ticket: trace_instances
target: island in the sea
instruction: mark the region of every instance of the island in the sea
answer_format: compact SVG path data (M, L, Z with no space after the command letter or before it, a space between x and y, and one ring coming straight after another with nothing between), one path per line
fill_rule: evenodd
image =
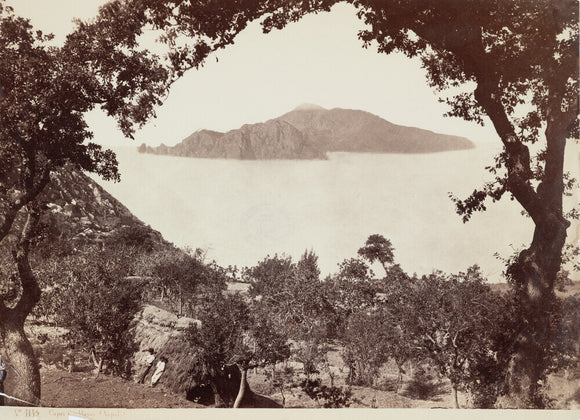
M304 104L277 118L261 123L244 125L239 128L224 133L208 130L198 130L173 147L162 144L156 148L142 144L138 152L188 157L242 159L252 160L261 159L326 159L326 152L416 153L426 153L470 149L475 145L467 138L436 133L418 128L396 125L366 111L336 108L328 110L317 105Z

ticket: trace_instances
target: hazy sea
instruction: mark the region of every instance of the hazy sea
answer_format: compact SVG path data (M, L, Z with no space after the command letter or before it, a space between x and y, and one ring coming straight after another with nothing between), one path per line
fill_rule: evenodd
M178 245L206 249L208 257L223 265L252 266L269 254L285 254L297 259L307 249L313 249L319 255L319 264L323 274L335 272L340 261L353 257L370 234L379 233L392 241L396 260L408 272L422 274L438 269L448 272L458 272L477 262L491 282L500 281L503 266L493 253L507 257L532 239L532 221L521 215L520 205L506 197L498 203L490 203L486 212L476 214L464 225L448 196L449 192L463 198L491 178L484 167L491 163L497 145L481 144L472 150L425 154L389 154L331 153L326 161L279 160L265 161L249 161L185 158L139 154L135 148L116 148L123 180L116 184L96 179L139 218L161 232L166 239ZM567 159L572 170L578 172L578 153ZM573 237L578 228L572 227L568 235ZM383 273L377 265L374 272Z

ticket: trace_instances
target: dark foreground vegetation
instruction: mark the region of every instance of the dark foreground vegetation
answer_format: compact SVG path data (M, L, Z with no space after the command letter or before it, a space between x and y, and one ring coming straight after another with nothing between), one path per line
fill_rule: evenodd
M492 406L504 395L516 407L550 407L545 387L548 373L576 363L578 346L577 298L560 299L555 292L565 257L566 234L571 221L578 218L577 208L565 213L561 198L576 184L572 176L563 171L563 160L567 142L578 137L578 37L578 6L576 0L451 0L442 2L385 0L243 1L110 0L90 22L80 22L60 47L50 45L52 37L35 30L27 19L17 16L0 0L0 242L3 252L0 304L0 350L16 374L11 374L6 386L11 395L34 405L41 402L41 379L38 361L23 326L33 310L70 329L70 343L89 348L99 369L128 376L127 356L134 348L128 329L144 295L155 290L178 303L178 312L198 317L202 324L183 333L184 342L197 350L192 374L219 392L217 379L238 375L240 394L213 392L218 404L243 405L246 376L251 369L282 362L292 355L305 366L301 386L307 394L329 406L349 405L349 390L318 382L322 350L329 339L341 340L350 383L372 383L378 365L392 359L402 373L411 362L423 376L423 364L448 379L454 391L466 390L475 406ZM251 285L248 297L222 294L226 277L235 273L203 262L197 253L185 255L170 249L147 249L146 254L161 252L150 264L133 265L143 257L131 247L117 248L101 241L85 248L48 242L44 255L37 250L43 205L40 195L57 172L69 165L114 180L120 179L114 153L95 144L83 115L98 107L114 118L126 137L152 117L174 82L188 70L199 67L210 54L233 43L237 34L254 20L261 20L264 30L280 29L306 15L330 10L334 3L351 3L367 26L358 33L365 46L374 45L380 53L398 52L420 59L429 83L439 94L449 88L462 87L441 100L449 105L448 115L477 123L492 122L503 149L487 169L494 178L464 199L452 197L463 220L505 196L518 201L535 226L531 244L506 261L506 276L512 290L501 297L490 292L475 266L455 275L436 273L420 278L403 273L393 262L389 241L374 235L359 254L368 260L378 259L387 272L383 278L371 275L364 259L345 260L337 274L321 281L314 252L306 253L297 263L281 256L270 257L240 274ZM139 36L150 29L158 32L167 53L161 58L139 47ZM146 280L127 280L135 274ZM190 282L182 282L183 269Z
M408 275L396 264L391 243L380 235L371 235L356 256L341 263L337 273L321 279L315 253L307 250L296 263L288 256L269 256L253 267L237 270L206 262L202 251L179 250L169 245L151 247L147 230L125 229L108 240L104 249L88 245L71 248L64 242L39 240L33 257L43 294L34 311L35 328L48 333L35 334L43 365L81 373L92 389L99 390L98 382L114 375L132 381L138 373L135 354L149 346L134 324L144 305L154 305L174 314L175 319L199 320L181 329L177 344L156 345L157 357L166 356L173 365L160 387L195 402L219 407L276 406L271 400L256 400L253 390L267 394L281 406L347 407L354 406L424 406L411 400L447 400L452 406L482 408L511 407L508 364L517 350L515 340L525 326L514 290L494 291L475 265L457 274L434 272L427 276ZM544 380L554 373L573 382L577 371L580 339L580 295L566 294L557 299L557 334L549 349L551 364ZM551 400L552 390L545 388L545 406L562 406L562 401ZM575 290L563 271L559 288ZM75 383L75 375L62 373L59 380ZM182 375L187 376L187 385L177 387L174 382L183 382ZM373 262L383 274L374 274L370 267ZM177 400L168 404L188 407ZM55 328L61 332L57 338L51 335ZM74 403L92 405L91 400ZM178 358L187 354L187 363Z

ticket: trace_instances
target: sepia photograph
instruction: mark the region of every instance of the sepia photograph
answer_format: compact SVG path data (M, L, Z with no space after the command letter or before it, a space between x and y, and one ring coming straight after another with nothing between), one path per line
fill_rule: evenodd
M295 417L297 407L314 416L415 417L502 414L516 417L532 409L574 419L580 414L580 253L579 4L577 0L69 0L0 0L0 418L89 419L235 416L228 408L250 408L244 416Z

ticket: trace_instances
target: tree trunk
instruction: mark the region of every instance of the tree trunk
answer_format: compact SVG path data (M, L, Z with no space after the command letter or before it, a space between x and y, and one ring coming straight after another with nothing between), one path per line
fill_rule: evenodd
M209 383L211 388L214 395L214 404L216 408L222 408L227 406L222 397L214 381L212 380L211 379Z
M247 369L245 368L240 367L241 377L239 390L236 399L234 403L233 408L239 408L242 402L246 392L247 384Z
M404 372L401 366L398 365L398 369L397 386L397 393L399 393L401 386L403 378L403 372Z
M535 224L533 240L529 248L521 252L516 260L508 268L508 277L515 287L521 307L526 327L518 339L508 378L509 392L519 400L518 406L542 408L546 405L540 388L550 362L548 352L554 334L552 321L554 317L554 287L557 274L560 269L567 228L570 224L563 216L562 198L564 190L563 173L564 153L568 134L572 125L576 123L576 106L564 111L561 106L567 81L566 76L554 71L554 79L550 81L547 102L546 148L544 173L537 188L533 188L530 152L527 146L519 139L502 103L497 98L498 81L494 75L475 72L478 84L475 94L476 101L485 109L504 145L507 174L507 189L525 209Z
M33 405L40 405L41 388L39 366L31 344L24 331L24 324L27 317L40 299L41 291L30 266L29 255L30 242L33 236L33 230L39 218L38 210L31 206L27 206L27 217L17 244L13 252L13 256L18 270L22 290L20 300L12 307L7 307L4 302L0 300L0 352L5 355L8 364L7 375L6 393L14 397L28 402ZM10 399L7 403L13 405L27 405Z
M92 348L89 355L89 362L90 362L96 367L100 366L99 365L99 360L97 356L96 355L94 348Z
M453 392L455 408L458 409L460 408L458 401L458 391L456 386L453 386Z
M545 380L545 373L551 362L549 350L554 338L554 321L558 315L555 311L555 302L554 285L561 262L561 251L565 241L567 224L552 215L544 222L537 224L532 245L527 249L521 252L517 260L510 268L511 273L514 280L519 303L523 310L523 315L527 328L521 333L515 348L516 352L511 364L508 379L508 385L512 396L517 396L515 402L518 407L529 407L544 408L546 403L542 395L542 385Z
M98 364L96 368L95 381L97 380L102 370L103 363L103 359L102 356L99 360Z
M5 387L5 393L11 396L28 402L32 405L40 405L41 389L41 383L38 363L31 344L26 336L24 329L24 321L17 317L9 316L2 320L2 325L0 328L0 335L3 345L1 352L4 359L7 365L7 375ZM29 405L12 399L6 399L6 405L22 405L27 406Z
M555 311L555 295L554 291L557 277L562 261L562 252L566 239L566 231L570 224L563 216L562 196L564 191L563 176L563 163L567 129L553 120L548 120L548 125L545 133L548 145L545 169L545 175L537 188L538 204L533 207L535 228L532 242L529 248L521 252L516 261L509 269L528 328L523 333L516 348L517 352L510 375L511 389L522 389L522 406L540 408L544 408L546 403L542 391L542 387L547 369L551 363L549 349L554 339L554 320L559 316Z
M179 292L178 290L179 296L179 317L183 316L183 301L181 283L179 286Z

